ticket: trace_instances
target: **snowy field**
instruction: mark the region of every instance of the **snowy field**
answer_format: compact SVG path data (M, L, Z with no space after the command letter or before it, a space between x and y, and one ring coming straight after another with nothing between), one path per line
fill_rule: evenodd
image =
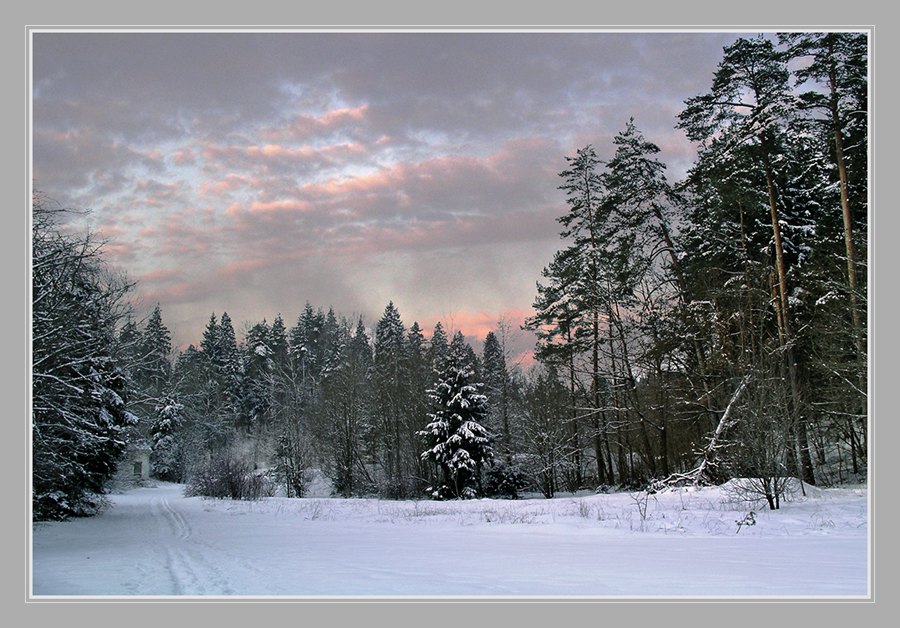
M782 598L833 597L845 599L869 596L867 490L807 488L807 496L797 495L775 512L737 500L724 488L682 489L652 496L626 493L527 499L448 502L321 498L269 498L252 503L184 497L182 485L161 483L110 496L111 507L97 517L34 525L32 539L32 596L158 596L419 597L513 598L521 596L623 598L638 596L664 598L747 597ZM754 509L756 525L737 526Z

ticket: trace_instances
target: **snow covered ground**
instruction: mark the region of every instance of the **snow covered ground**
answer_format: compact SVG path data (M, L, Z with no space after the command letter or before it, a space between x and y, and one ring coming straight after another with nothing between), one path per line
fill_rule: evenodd
M186 498L181 485L161 483L111 496L112 506L99 516L65 522L34 524L32 538L32 596L138 596L441 597L494 598L580 596L608 598L809 597L865 598L869 595L867 490L807 488L807 496L796 496L776 512L738 501L724 488L681 489L652 496L624 493L517 500L480 500L448 502L321 498L269 498L255 503ZM755 525L736 526L754 509Z

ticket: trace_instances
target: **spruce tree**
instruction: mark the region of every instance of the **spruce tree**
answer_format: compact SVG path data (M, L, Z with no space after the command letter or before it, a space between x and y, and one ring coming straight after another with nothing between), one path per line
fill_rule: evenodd
M330 454L328 467L334 486L335 492L345 497L369 493L374 487L367 463L365 436L369 418L372 366L372 349L362 318L359 318L353 334L345 336L346 349L342 353L342 358L325 384L325 409L329 416L329 435L326 446Z
M166 396L156 408L155 418L151 427L151 465L154 476L164 481L177 482L182 481L184 468L183 459L183 444L181 438L183 404L178 403L172 396Z
M247 430L262 430L268 423L270 410L273 404L273 384L274 352L270 345L272 339L269 327L265 320L255 324L248 330L244 345L244 352L242 370L242 384L240 392L241 412L240 425Z
M425 440L426 448L421 458L434 463L441 471L441 483L428 489L428 494L435 499L458 499L475 497L482 492L481 473L485 463L493 457L492 436L483 425L488 413L487 398L480 391L484 385L473 380L474 369L466 348L467 344L461 332L456 332L450 345L446 364L435 385L428 393L434 410L428 414L429 424L419 433Z
M441 471L441 482L428 488L429 495L434 499L469 498L477 496L482 493L481 475L484 464L493 457L492 436L483 425L488 413L487 398L479 391L484 385L473 381L474 369L465 350L466 344L461 333L457 332L450 346L445 366L434 388L428 391L434 410L428 414L429 423L420 433L427 447L421 455L422 459L434 463Z
M427 354L433 369L439 369L443 367L443 362L446 358L448 347L448 338L441 322L439 320L435 325L433 331Z
M122 356L118 354L117 328L129 310L124 300L130 287L107 272L101 248L90 235L80 238L64 234L58 225L59 214L35 197L32 208L32 513L35 520L58 519L90 513L98 506L97 495L105 491L106 483L115 473L119 457L124 453L129 430L137 421L127 409L128 378Z
M409 396L408 382L406 378L407 347L406 332L397 307L391 301L385 308L383 315L376 325L374 342L373 409L375 428L374 438L376 454L381 471L382 494L388 497L399 498L408 496L410 490L409 461L404 458L402 445L403 419Z
M493 432L499 435L499 439L504 456L509 460L512 452L510 428L510 402L509 377L504 350L497 336L493 331L489 331L484 340L482 354L482 377L485 387L485 392L490 410L489 414L488 425Z
M154 402L159 402L169 386L171 373L171 357L172 349L170 332L163 322L160 305L157 303L150 315L141 336L140 345L141 360L138 372L139 380L145 388L146 392Z

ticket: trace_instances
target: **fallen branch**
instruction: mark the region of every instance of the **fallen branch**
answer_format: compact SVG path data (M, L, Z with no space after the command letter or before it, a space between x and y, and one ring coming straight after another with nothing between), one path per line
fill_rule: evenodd
M751 373L747 373L742 379L732 396L709 442L701 453L701 459L697 467L687 472L673 474L662 480L655 481L649 489L655 492L674 486L691 485L695 486L710 483L709 470L716 465L716 454L722 446L721 441L724 434L737 423L738 419L734 414L734 408L751 380Z

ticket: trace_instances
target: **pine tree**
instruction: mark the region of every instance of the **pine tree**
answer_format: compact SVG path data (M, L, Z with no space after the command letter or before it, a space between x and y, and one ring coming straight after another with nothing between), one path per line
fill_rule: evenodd
M732 162L737 155L747 154L763 175L772 235L771 247L774 253L775 294L776 314L784 364L791 386L793 408L791 414L797 442L799 475L808 483L815 483L807 430L807 417L800 379L800 370L795 349L796 328L790 300L789 269L782 232L784 201L780 184L790 163L785 158L786 129L792 110L789 74L784 56L769 39L759 37L752 39L741 38L724 49L724 57L715 74L709 93L686 100L686 108L679 116L679 125L692 140L700 142L702 149L712 154L717 161Z
M373 409L375 428L374 436L375 451L382 474L382 495L394 498L406 497L411 493L409 461L404 458L402 445L403 417L408 402L409 392L406 379L407 348L406 331L396 307L390 302L376 325L374 342Z
M136 384L138 366L140 362L140 349L141 333L139 327L130 313L125 316L125 319L119 331L117 342L120 349L123 362L122 367L127 374L130 381L134 384Z
M349 325L346 326L343 344L347 347L342 353L342 359L335 365L333 374L325 383L325 408L329 416L330 432L327 441L329 456L328 469L333 482L335 492L345 497L369 493L374 486L366 463L364 436L368 419L368 411L371 405L369 398L373 359L371 346L362 318L358 318L354 334L349 335Z
M200 350L211 365L217 361L219 329L217 319L214 311L209 319L202 335L202 339L200 345Z
M571 468L575 471L572 483L581 485L581 423L583 419L578 407L586 405L581 399L581 382L577 375L576 360L587 348L583 335L575 335L583 318L577 295L577 279L581 266L576 263L579 253L573 246L556 252L550 265L542 270L542 275L548 282L537 282L537 296L533 304L536 314L526 319L525 328L534 331L538 339L534 357L542 364L556 372L565 372L568 392L568 418L566 422L571 437L568 442L571 449L569 453L574 463ZM608 454L608 434L605 411L591 414L590 419L594 429L593 441L599 482L612 481L612 466L604 464L604 446Z
M212 312L203 333L199 350L190 365L198 382L199 390L195 393L197 397L197 414L198 444L202 444L204 451L216 451L226 446L230 439L236 413L235 377L236 372L237 348L230 320L224 312L219 321ZM224 320L227 326L224 334L227 340L223 344L223 326L220 320Z
M269 327L265 320L253 325L248 331L245 339L242 372L242 386L240 391L241 413L240 426L249 431L264 429L268 423L270 410L273 404L273 387L274 351L270 345L272 339Z
M286 330L282 316L279 313L275 318L269 332L269 336L268 345L271 350L271 356L274 371L285 371L288 366L288 360L289 350Z
M618 364L618 373L613 372L616 394L627 401L629 409L625 417L638 433L644 465L651 476L657 476L660 462L664 473L668 475L667 416L669 410L666 395L650 397L639 390L638 373L652 373L661 383L666 374L663 364L671 361L678 350L663 332L667 320L677 313L684 321L690 321L690 303L679 257L670 228L670 213L678 198L666 180L665 165L657 158L659 147L645 138L630 119L623 130L614 137L615 152L602 176L609 213L606 230L613 230L626 245L620 246L615 258L617 262L607 281L610 306L608 310L610 364ZM705 360L701 344L692 334L688 334L689 342L684 345L700 373L705 369Z
M290 348L295 370L299 375L305 391L308 396L313 396L319 377L324 366L324 356L323 340L325 317L321 310L314 310L311 304L307 303L303 311L290 333Z
M499 440L504 456L509 460L512 454L510 423L510 397L509 374L507 370L505 353L497 336L493 331L489 331L485 337L482 352L482 378L485 385L485 392L490 410L487 424L494 433L499 435Z
M811 366L817 373L811 375L836 393L832 398L820 400L816 407L826 412L830 421L848 442L854 474L859 471L859 459L866 455L859 443L866 440L867 389L865 239L858 236L867 229L868 67L868 39L865 33L841 32L779 34L779 41L787 46L788 57L803 61L795 73L797 88L811 87L799 95L797 105L809 134L820 144L815 152L819 157L817 179L807 182L805 189L819 188L810 195L819 209L815 248L820 257L812 264L817 274L804 279L811 284L817 281L823 301L812 308L813 320L804 323L817 330L812 336L813 353L821 358ZM843 333L833 333L846 326L848 313L854 349L846 350ZM843 282L835 278L833 266L839 260L845 265ZM838 205L840 209L840 221L833 216Z
M430 488L428 492L435 499L475 497L482 492L481 474L484 464L493 457L492 436L483 426L488 410L486 397L479 392L484 384L472 382L474 371L465 350L465 340L458 331L451 344L446 364L435 387L428 392L435 411L428 414L429 422L425 429L420 432L426 443L426 449L421 455L422 459L433 463L439 467L443 482Z
M403 457L409 461L410 487L412 494L419 494L424 487L428 471L420 456L421 443L418 433L421 427L421 417L427 413L429 404L426 390L433 384L434 370L429 359L426 340L418 322L414 322L410 327L407 334L405 367L407 386L407 401L403 421Z
M796 75L799 86L813 81L827 87L826 93L814 88L801 94L799 105L804 111L822 111L827 117L821 121L832 134L834 148L833 157L837 170L843 223L850 311L858 355L862 355L864 350L864 326L858 302L856 244L853 239L855 215L864 216L864 212L853 212L850 187L855 188L859 205L865 206L866 196L858 192L866 189L866 177L859 177L851 187L848 162L865 161L865 141L858 141L848 146L845 137L848 131L853 138L861 128L864 139L866 131L867 96L867 37L865 33L833 32L829 33L792 33L779 35L780 42L789 44L788 54L790 58L800 58L810 61L797 71Z
M441 322L439 320L434 327L427 354L433 369L441 369L448 351L448 338Z
M118 460L125 449L128 431L137 421L126 409L128 380L117 345L117 328L129 311L125 298L131 286L106 272L101 248L90 235L82 239L62 234L57 224L58 214L35 197L32 208L32 513L35 520L56 519L89 513L97 506L96 496L104 492L106 483L115 473Z
M182 444L181 440L182 418L183 405L179 403L171 396L167 396L156 408L155 418L150 430L151 434L151 465L155 476L163 481L182 482L184 469Z
M140 345L141 361L138 376L139 380L153 400L158 402L170 385L172 344L170 332L163 322L160 305L156 304L141 335Z

